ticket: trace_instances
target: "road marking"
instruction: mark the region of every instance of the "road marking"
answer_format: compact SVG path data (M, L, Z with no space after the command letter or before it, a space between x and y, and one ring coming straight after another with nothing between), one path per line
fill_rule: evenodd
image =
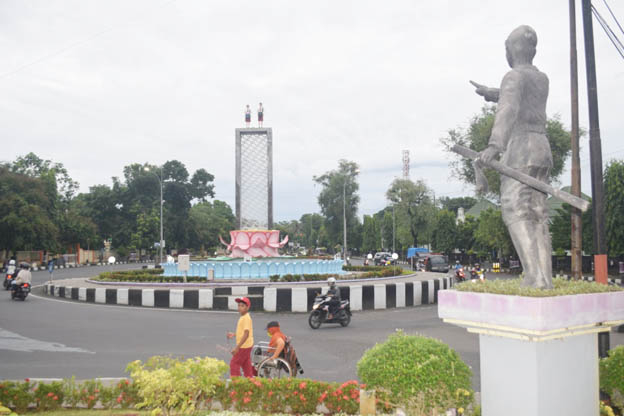
M37 351L60 352L77 352L82 353L95 354L95 352L82 349L83 348L68 347L63 344L37 340L25 337L13 332L0 328L0 349L16 351L31 352Z
M119 306L111 304L97 304L89 302L83 302L72 300L47 296L42 296L36 295L31 292L30 296L39 299L48 301L59 302L74 305L93 307L113 308L126 310L131 309L137 310L154 311L180 312L201 313L224 314L238 314L238 311L226 311L204 310L185 309L163 308L146 307L136 306Z

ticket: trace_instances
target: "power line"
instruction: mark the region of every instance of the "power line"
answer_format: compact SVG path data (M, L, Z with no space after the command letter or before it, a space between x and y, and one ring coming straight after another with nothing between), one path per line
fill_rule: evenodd
M624 35L624 30L620 24L618 20L612 11L610 7L607 3L606 0L603 0L604 3L620 30Z
M618 38L617 36L612 30L604 19L593 5L591 5L592 11L598 22L601 26L622 58L624 59L624 46Z
M111 26L101 31L71 43L55 51L35 59L7 72L0 74L0 79L8 77L25 69L42 62L55 57L77 47L87 43L111 31L128 23L134 18L144 14L145 9L136 14L125 22L121 24ZM176 1L177 0L169 0L162 3L151 10L154 11Z

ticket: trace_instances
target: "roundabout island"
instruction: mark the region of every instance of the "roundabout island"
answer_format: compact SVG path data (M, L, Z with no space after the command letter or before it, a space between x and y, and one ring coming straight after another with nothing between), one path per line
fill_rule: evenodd
M337 278L342 298L349 300L352 311L409 307L437 303L438 291L449 288L453 285L453 279L445 275L423 272L406 272L400 267L354 267L341 273L323 274L290 274L231 278L217 277L213 279L189 277L187 283L182 282L179 276L167 276L166 271L161 277L159 268L130 272L117 279L105 272L96 278L76 278L57 281L43 285L44 294L77 301L100 304L135 306L150 308L167 308L209 310L237 310L235 297L246 296L250 298L252 311L279 312L310 312L316 295L327 291L326 278L332 276ZM296 269L292 266L283 266L285 270Z

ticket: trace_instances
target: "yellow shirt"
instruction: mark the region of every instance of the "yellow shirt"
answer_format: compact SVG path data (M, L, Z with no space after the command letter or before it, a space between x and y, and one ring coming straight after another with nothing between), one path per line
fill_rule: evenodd
M239 318L236 330L236 344L239 345L240 341L244 335L245 330L249 330L249 335L247 339L244 344L239 347L242 348L249 348L253 347L254 343L253 336L253 329L252 320L248 312Z

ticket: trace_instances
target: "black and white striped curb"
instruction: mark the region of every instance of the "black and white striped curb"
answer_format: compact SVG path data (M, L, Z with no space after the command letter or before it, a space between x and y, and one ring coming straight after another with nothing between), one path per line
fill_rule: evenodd
M110 266L110 263L102 262L96 263L86 263L82 264L78 263L66 263L63 265L54 265L54 270L63 269L77 268L95 266ZM153 263L153 261L135 261L133 262L125 261L114 262L113 265L132 264L142 264ZM31 271L44 271L48 270L48 267L44 265L39 266L31 266ZM153 264L152 267L148 267L142 266L145 268L154 268Z
M613 284L622 285L624 284L624 278L610 278L609 277L608 282ZM582 276L581 280L588 281L595 281L594 276ZM567 275L562 275L558 274L554 277L560 278L564 278L567 280L571 280L571 276Z
M56 286L52 284L43 285L46 294L58 297L92 303L164 308L193 309L237 310L235 299L242 296L250 297L252 311L283 312L307 312L311 310L316 294L327 292L327 286L311 287L287 287L241 286L198 289L177 289L95 288ZM410 307L437 303L438 290L449 289L453 284L453 278L446 277L420 281L339 286L342 298L350 301L351 310L355 311Z

